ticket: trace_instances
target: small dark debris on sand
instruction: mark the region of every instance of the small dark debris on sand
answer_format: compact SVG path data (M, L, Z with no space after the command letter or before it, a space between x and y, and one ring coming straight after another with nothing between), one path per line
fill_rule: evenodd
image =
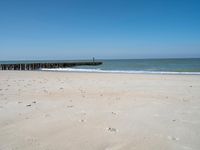
M68 105L67 108L71 108L75 106L72 105Z
M118 114L114 112L110 112L114 115L116 115Z
M35 101L31 102L35 104L37 102Z
M106 129L109 131L112 132L117 132L117 129L110 127Z
M85 122L85 120L83 119L81 119L80 122Z
M30 105L32 104L29 104L25 106L29 107L32 106Z

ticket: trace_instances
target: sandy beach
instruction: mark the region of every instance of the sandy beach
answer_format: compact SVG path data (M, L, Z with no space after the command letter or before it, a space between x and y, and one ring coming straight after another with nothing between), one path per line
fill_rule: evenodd
M166 75L132 74L90 73L43 72L30 71L0 71L0 150L100 150L200 150L200 75Z

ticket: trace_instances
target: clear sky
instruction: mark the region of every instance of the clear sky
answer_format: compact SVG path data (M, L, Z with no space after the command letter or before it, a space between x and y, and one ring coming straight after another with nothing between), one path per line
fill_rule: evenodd
M99 58L131 58L188 57L200 57L200 0L0 0L0 60L21 59L85 59L94 57Z

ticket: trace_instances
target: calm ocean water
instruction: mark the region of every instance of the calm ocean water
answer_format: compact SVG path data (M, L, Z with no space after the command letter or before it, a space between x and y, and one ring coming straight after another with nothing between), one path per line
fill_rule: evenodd
M139 72L154 73L163 73L165 72L174 73L178 72L183 73L191 73L195 72L196 73L200 73L200 58L198 58L193 59L138 59L118 60L101 60L103 61L103 65L97 66L88 66L74 67L77 69L84 69L101 71L126 72L141 73Z
M99 66L79 66L72 68L62 68L50 69L48 70L57 71L68 71L89 72L112 72L133 73L155 73L182 74L200 74L200 58L194 58L192 59L127 59L107 60L98 60L103 62L103 64ZM50 62L54 62L52 61L47 61ZM39 61L42 62L44 61ZM48 69L43 69L46 70Z

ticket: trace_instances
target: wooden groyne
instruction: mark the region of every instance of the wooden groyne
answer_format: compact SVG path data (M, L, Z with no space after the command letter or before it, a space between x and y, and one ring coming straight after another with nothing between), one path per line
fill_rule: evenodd
M38 70L44 68L63 68L79 66L87 65L88 66L92 66L101 65L102 63L103 62L90 61L92 62L88 61L89 62L83 61L85 62L53 62L45 63L43 62L39 63L33 62L35 63L10 63L4 64L4 63L2 64L1 62L0 66L0 70Z

